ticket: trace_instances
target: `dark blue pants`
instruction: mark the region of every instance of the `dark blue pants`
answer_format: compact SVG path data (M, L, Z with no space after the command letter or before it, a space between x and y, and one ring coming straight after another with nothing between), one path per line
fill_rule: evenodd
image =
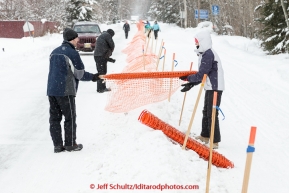
M75 142L76 138L76 113L75 100L75 96L48 96L49 101L50 105L50 116L49 120L50 126L50 132L54 146L63 146L61 122L62 118L63 115L65 119L64 124L64 135L65 141L64 146L71 146L77 143Z
M212 90L208 90L206 91L205 92L205 98L203 110L202 127L201 136L205 137L210 138L211 127L212 115L213 97L214 91ZM221 141L221 137L220 132L218 114L218 110L216 109L215 119L214 136L214 143L217 143ZM221 101L222 91L216 91L217 93L217 101L216 106L218 106L219 108Z

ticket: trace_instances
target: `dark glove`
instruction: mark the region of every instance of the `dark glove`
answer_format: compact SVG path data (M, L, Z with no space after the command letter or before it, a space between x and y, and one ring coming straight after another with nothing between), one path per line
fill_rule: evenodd
M181 88L181 92L185 92L190 90L194 85L195 87L195 84L193 83L188 83L180 85L185 87L182 89Z
M115 63L116 60L112 58L108 58L108 60L106 61L110 62Z
M92 81L95 82L99 80L100 80L99 75L98 73L97 73L93 75Z
M184 81L189 81L187 80L188 76L182 76L178 78Z

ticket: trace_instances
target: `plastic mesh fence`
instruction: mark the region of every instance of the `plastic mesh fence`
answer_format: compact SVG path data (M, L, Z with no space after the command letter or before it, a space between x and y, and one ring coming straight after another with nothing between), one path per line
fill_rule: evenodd
M183 82L178 77L190 74L197 73L193 71L180 71L178 72L153 72L133 73L129 73L113 74L105 75L109 83L111 90L112 90L108 96L109 104L105 108L107 111L119 113L124 112L128 112L129 110L137 108L144 105L153 103L161 101L167 99L171 88L171 93L175 92Z
M127 63L121 74L109 74L104 76L105 79L112 91L108 93L108 98L105 110L112 112L119 113L126 112L144 105L161 101L166 99L176 91L183 82L177 77L197 73L192 71L168 72L156 72L156 65L157 59L155 54L151 52L154 49L150 49L148 45L151 38L146 38L146 34L144 32L144 26L142 22L137 23L138 31L131 42L122 52L128 55L126 59Z
M144 110L140 115L138 119L140 122L156 130L160 130L168 137L182 145L183 145L184 140L185 138L185 134L184 134L168 124L164 122L146 110ZM209 160L210 151L208 147L196 141L189 137L186 146L187 148L191 149L196 152L199 156L205 160ZM234 166L233 162L232 162L226 158L222 155L215 151L213 151L212 162L212 164L218 167L225 168L233 168Z

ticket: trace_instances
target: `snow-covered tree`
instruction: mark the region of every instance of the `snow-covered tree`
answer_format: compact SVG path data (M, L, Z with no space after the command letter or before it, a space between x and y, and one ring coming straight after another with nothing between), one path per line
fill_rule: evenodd
M280 0L269 0L266 2L264 2L256 9L259 10L262 16L258 20L263 24L262 29L258 32L260 33L260 37L263 41L262 45L264 49L264 50L269 51L269 54L276 54L288 52L289 54L289 32L284 15L282 6ZM287 11L289 9L288 4L289 3L285 3Z
M98 0L99 5L101 6L102 12L101 19L102 17L102 22L107 21L111 21L116 18L118 18L118 0Z
M166 23L177 23L179 20L179 2L174 0L153 0L151 4L151 6L149 12L148 12L152 19L153 19L165 22Z
M68 12L68 16L67 20L71 22L75 20L80 21L90 21L92 18L92 8L90 4L90 3L94 3L92 1L84 0L70 0L67 5L66 10Z

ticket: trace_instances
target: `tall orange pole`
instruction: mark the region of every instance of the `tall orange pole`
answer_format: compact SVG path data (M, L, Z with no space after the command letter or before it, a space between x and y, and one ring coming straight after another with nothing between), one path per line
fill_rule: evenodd
M214 92L213 99L212 116L211 126L210 141L210 151L208 165L207 174L206 189L206 193L209 193L210 175L211 175L212 156L213 154L212 155L213 144L214 136L215 122L216 106L217 96L217 92Z
M250 173L252 160L253 156L253 152L255 151L254 145L256 133L256 127L251 127L249 142L247 150L247 156L245 169L244 174L242 190L242 193L247 193L249 180Z

